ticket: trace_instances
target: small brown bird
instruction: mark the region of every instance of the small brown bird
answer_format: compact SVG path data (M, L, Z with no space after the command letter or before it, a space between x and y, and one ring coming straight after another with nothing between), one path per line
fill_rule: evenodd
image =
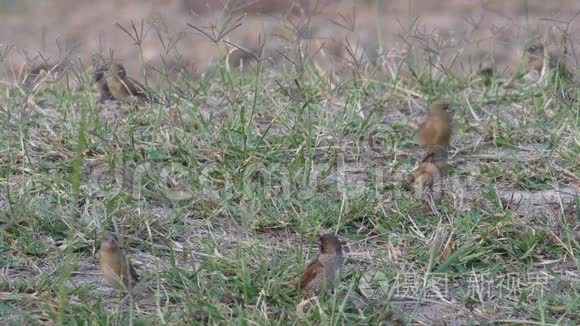
M419 143L425 147L425 153L424 158L420 161L418 166L405 178L407 182L423 189L428 186L432 191L434 182L446 174L448 157L448 147L451 137L451 119L448 110L450 104L443 102L436 102L431 105L429 114L424 121L420 124L418 133Z
M527 48L526 47L527 65L529 70L534 70L540 73L542 69L544 60L544 46L541 44L533 44Z
M314 295L319 294L328 289L334 289L338 284L342 278L343 260L342 247L340 241L335 235L329 234L324 234L319 237L317 241L320 252L316 258L310 263L304 272L299 285L303 295Z
M544 45L540 43L536 43L526 48L527 66L529 71L537 71L540 75L545 64L547 61L549 69L554 69L558 71L562 76L569 76L568 71L564 64L562 56L558 54L546 51Z
M410 184L413 184L421 189L430 188L432 191L434 182L445 175L447 171L447 149L442 146L428 153L415 169L406 177L406 181Z
M450 142L451 132L451 119L448 112L449 104L444 102L434 102L431 106L429 114L423 122L419 126L418 138L420 145L428 146L431 145L441 145L448 146Z
M149 99L147 92L145 87L137 81L127 76L125 68L120 64L116 63L111 65L106 74L106 83L111 93L115 99L125 101L134 98L145 100Z
M93 80L99 92L99 98L98 103L104 103L108 100L113 100L115 99L111 93L105 79L105 72L107 71L106 67L102 66L98 66L95 70L93 74Z
M100 264L101 270L108 284L117 289L122 290L128 290L132 289L139 279L139 277L129 260L124 254L119 246L117 238L113 233L107 233L102 241L100 249Z

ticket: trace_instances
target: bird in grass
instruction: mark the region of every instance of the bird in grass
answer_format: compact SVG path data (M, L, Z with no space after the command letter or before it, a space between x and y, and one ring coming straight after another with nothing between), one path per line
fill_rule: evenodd
M449 107L449 104L445 102L436 102L431 105L428 116L424 120L423 122L419 124L419 129L418 136L419 144L424 146L437 145L448 146L450 142L451 132L451 119L448 111Z
M96 86L99 93L99 98L98 103L104 103L109 100L113 100L115 99L111 93L105 78L105 74L108 69L104 66L97 66L93 74L93 80Z
M413 185L414 185L422 189L428 188L432 190L434 182L444 176L447 171L447 148L440 146L429 152L412 172L406 176L406 182Z
M543 67L544 57L544 46L541 44L533 44L526 48L527 66L529 70L534 70L540 73Z
M436 102L431 105L428 116L424 120L419 126L418 136L420 145L425 146L425 153L418 165L406 178L407 182L416 186L422 189L428 188L432 190L434 182L444 176L447 172L448 152L448 148L451 138L451 118L449 114L449 104L445 102Z
M128 290L132 289L139 279L139 277L129 260L125 255L119 245L117 237L112 233L107 233L101 243L100 252L100 264L101 270L108 284L113 287L120 290Z
M146 100L150 99L144 86L137 81L128 76L123 65L114 62L109 68L106 73L106 83L111 93L115 99L123 101L134 99Z
M543 69L545 64L547 63L549 68L557 71L562 76L569 76L569 73L563 61L563 57L558 54L547 51L546 50L544 45L540 43L535 43L526 48L527 65L528 71L535 71L541 75Z
M316 295L321 293L326 290L330 290L336 288L342 277L343 263L343 256L341 243L335 235L331 234L323 234L316 240L320 251L316 258L308 265L304 272L300 282L300 288L303 295Z

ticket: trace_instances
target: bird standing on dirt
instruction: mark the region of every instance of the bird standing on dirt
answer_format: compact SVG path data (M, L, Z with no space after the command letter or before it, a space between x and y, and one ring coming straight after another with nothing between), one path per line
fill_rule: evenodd
M447 171L448 153L448 147L451 137L451 118L448 111L450 105L445 102L436 102L431 105L429 114L419 126L418 135L419 144L425 147L423 157L416 168L406 177L405 181L416 186L419 186L421 190L426 187L432 190L435 180L439 179L445 175Z
M541 74L545 63L548 63L548 68L557 70L562 76L569 76L569 73L563 61L563 57L555 53L547 52L543 44L539 43L536 43L526 48L527 65L528 71L535 71L539 74Z
M335 235L330 234L320 235L317 241L320 252L317 256L308 266L304 272L300 284L300 288L303 295L317 295L328 289L333 289L338 286L342 276L343 262L342 246L339 240Z
M111 233L107 233L102 241L100 249L100 264L101 270L108 284L117 289L122 290L131 290L133 287L139 279L139 277L129 260L124 254L118 243L117 237Z
M104 103L108 100L113 100L115 99L111 93L105 79L105 73L107 70L107 68L103 66L97 66L93 74L93 80L96 86L99 93L99 98L98 103Z
M529 70L534 70L540 73L542 69L544 60L544 46L541 44L534 44L526 48L527 66Z
M451 132L451 119L448 112L449 104L444 102L436 102L431 105L429 114L419 126L418 139L419 137L419 144L424 146L439 145L448 146L450 142Z
M434 181L444 176L447 171L447 151L442 149L444 147L440 147L433 151L429 152L412 172L406 176L406 180L408 183L416 185L421 189L430 188L432 191L433 187Z
M150 99L144 86L135 80L127 76L125 68L120 64L115 63L111 65L106 74L106 83L113 97L118 100L125 101L134 98L145 100Z

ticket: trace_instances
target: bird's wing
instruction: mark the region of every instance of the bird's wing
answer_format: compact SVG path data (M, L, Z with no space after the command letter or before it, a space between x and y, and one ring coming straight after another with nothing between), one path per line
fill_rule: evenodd
M127 83L130 84L131 88L131 93L136 96L147 97L149 97L148 94L147 88L136 80L129 77L127 77Z
M306 269L302 277L300 284L300 288L303 289L323 271L324 266L317 259L310 263L309 265Z
M118 78L118 79L121 83L126 91L132 96L142 97L147 98L147 94L146 89L145 87L135 80L129 77L125 77L127 78Z

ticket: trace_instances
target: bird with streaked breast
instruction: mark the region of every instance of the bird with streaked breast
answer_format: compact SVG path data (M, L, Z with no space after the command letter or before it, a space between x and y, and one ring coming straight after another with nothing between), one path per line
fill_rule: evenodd
M329 290L335 289L338 285L342 277L343 267L343 259L342 246L338 238L332 234L323 234L316 240L320 251L316 258L308 265L304 272L300 282L300 288L302 295L317 295Z

